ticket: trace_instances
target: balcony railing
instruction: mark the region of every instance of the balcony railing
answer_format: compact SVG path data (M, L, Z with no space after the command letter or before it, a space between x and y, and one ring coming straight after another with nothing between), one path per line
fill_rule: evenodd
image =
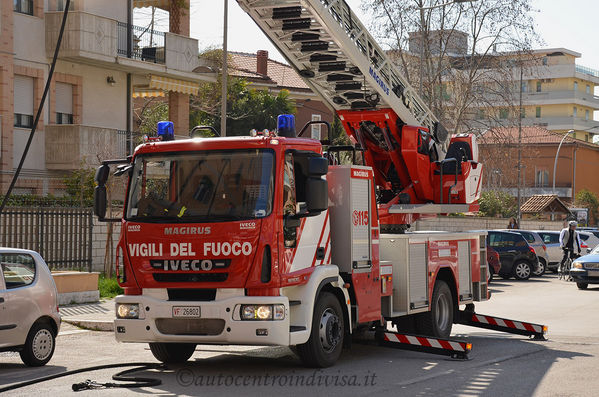
M118 55L130 58L151 62L165 64L165 33L142 27L131 25L121 22L117 22L117 30L118 42L117 51Z
M576 65L576 72L577 72L589 75L594 77L598 77L599 79L599 70L594 69L587 67L579 65Z

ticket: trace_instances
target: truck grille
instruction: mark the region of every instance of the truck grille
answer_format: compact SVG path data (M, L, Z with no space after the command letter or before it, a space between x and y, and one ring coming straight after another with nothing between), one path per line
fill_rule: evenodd
M158 318L155 322L157 328L162 334L175 335L195 335L212 336L221 334L225 325L225 321L222 319L182 319Z
M216 296L216 289L177 289L173 288L167 290L169 301L214 301Z
M228 273L154 273L153 276L154 280L158 282L222 282L226 281L228 277Z

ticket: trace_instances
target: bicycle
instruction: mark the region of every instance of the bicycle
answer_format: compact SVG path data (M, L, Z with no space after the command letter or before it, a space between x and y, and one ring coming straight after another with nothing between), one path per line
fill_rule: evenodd
M570 270L572 265L573 259L574 259L580 256L573 253L574 252L569 252L569 253L566 260L564 264L559 266L558 271L558 276L559 280L572 281L572 279L570 275Z

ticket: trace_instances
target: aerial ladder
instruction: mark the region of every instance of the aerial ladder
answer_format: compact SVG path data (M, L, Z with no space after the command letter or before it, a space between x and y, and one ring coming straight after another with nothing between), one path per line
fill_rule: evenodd
M478 152L475 137L467 134L459 134L452 137L447 150L444 149L448 133L386 53L377 43L344 0L237 0L242 9L247 12L314 92L318 94L339 117L346 132L354 144L353 150L361 150L363 163L373 168L375 182L378 188L379 213L382 230L390 232L400 232L417 219L432 214L474 211L480 194L482 165L478 163Z

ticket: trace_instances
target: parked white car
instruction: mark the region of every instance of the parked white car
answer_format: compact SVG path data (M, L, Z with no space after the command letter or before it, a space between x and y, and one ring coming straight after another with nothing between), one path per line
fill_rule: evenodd
M55 339L58 333L61 321L58 309L58 294L53 278L47 265L41 256L36 251L0 247L0 351L18 351L23 362L29 366L41 366L46 364L52 357L55 347Z

